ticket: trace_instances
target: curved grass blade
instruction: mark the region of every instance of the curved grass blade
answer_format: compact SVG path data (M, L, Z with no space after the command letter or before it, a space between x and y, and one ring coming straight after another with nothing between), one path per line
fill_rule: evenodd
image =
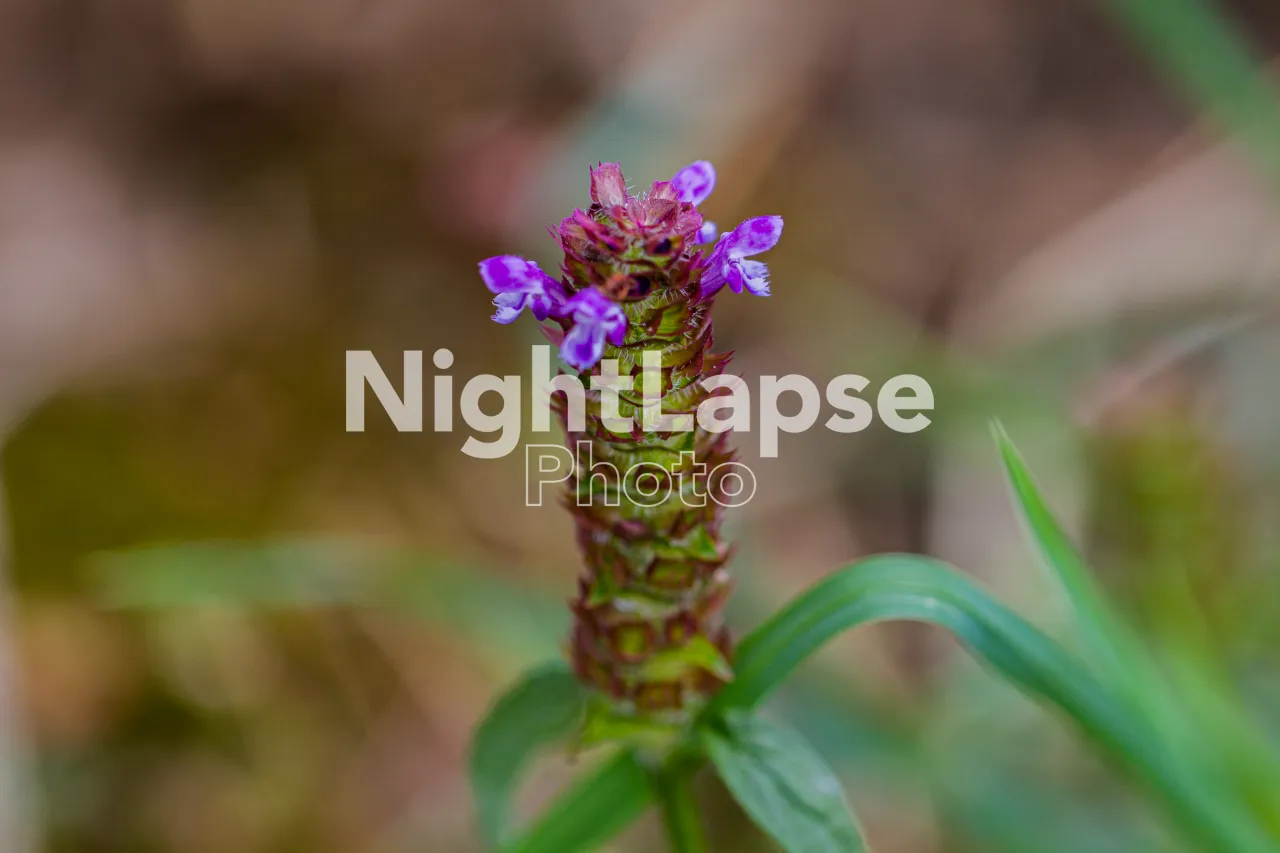
M502 849L502 853L586 853L601 846L636 820L653 801L653 792L646 772L632 752L623 752L611 759L601 768L579 781L546 811L523 836Z
M1228 686L1200 671L1189 661L1168 661L1180 690L1175 691L1143 648L1138 637L1117 615L1085 561L1048 508L1022 458L999 422L993 422L992 428L1015 501L1025 521L1029 536L1066 600L1076 634L1092 663L1098 664L1109 687L1161 729L1167 741L1176 741L1185 764L1194 760L1206 775L1211 774L1259 805L1254 808L1271 826L1280 827L1280 820L1275 815L1274 792L1280 789L1280 765L1272 745L1223 694Z
M520 774L538 751L547 744L569 738L581 724L585 707L584 691L566 664L555 663L530 671L508 692L497 701L478 728L473 740L470 767L471 783L482 835L488 848L497 848L506 834L511 803Z
M1063 598L1075 633L1090 663L1102 668L1104 677L1112 687L1121 688L1132 684L1140 675L1142 682L1150 682L1149 662L1142 654L1137 640L1116 616L1096 583L1086 563L1043 499L1022 457L999 421L993 421L991 427L1012 494L1024 522L1029 538L1035 546L1054 585ZM1150 695L1144 688L1140 693Z
M1187 836L1204 849L1226 853L1262 853L1275 848L1248 813L1221 790L1181 761L1176 746L1164 741L1141 714L1119 699L1050 639L991 598L963 576L936 560L908 555L884 555L849 566L815 585L741 642L735 665L736 677L709 706L709 714L753 707L768 695L811 653L842 631L869 622L904 619L935 624L952 631L981 661L1029 694L1065 713L1096 743L1162 799Z
M861 834L849 808L839 779L813 747L796 731L753 714L739 711L728 713L702 731L702 741L721 778L751 819L788 853L859 853L865 849Z

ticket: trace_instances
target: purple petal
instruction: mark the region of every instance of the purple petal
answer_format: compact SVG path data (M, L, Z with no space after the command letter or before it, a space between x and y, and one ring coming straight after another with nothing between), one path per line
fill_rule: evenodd
M628 323L625 315L619 308L615 313L610 315L602 325L606 332L609 340L614 346L621 346L624 342Z
M515 255L506 255L488 258L480 262L479 267L481 278L489 289L495 293L530 293L541 292L550 278L533 262Z
M540 321L544 320L549 316L558 317L563 315L565 299L563 287L559 281L550 280L547 286L542 293L530 295L529 306L536 319Z
M552 312L553 308L553 304L550 298L545 294L533 294L528 297L528 305L535 318L539 321L545 320Z
M601 163L591 170L591 197L594 202L605 207L609 207L626 203L628 195L624 176L618 163Z
M737 226L730 234L723 238L717 247L739 257L754 255L768 250L774 247L781 237L784 222L780 216L762 216L746 220Z
M671 180L670 184L682 201L700 205L714 190L716 179L716 173L711 163L707 161L697 161L678 171Z
M758 296L767 296L771 295L769 280L769 270L765 263L752 260L744 260L739 262L742 271L744 284L747 291Z
M494 298L493 304L498 308L492 318L496 322L507 325L517 319L529 298L526 294L514 293L502 293Z
M514 321L525 307L529 307L537 319L542 320L550 316L558 316L564 301L564 292L561 283L544 273L537 264L517 256L499 256L480 262L480 275L490 290L498 294L493 301L497 309L493 317L495 321L506 324Z
M725 273L727 266L719 252L714 252L705 263L703 272L700 282L700 291L703 298L708 297L719 291L726 283Z
M598 363L603 353L604 345L603 331L600 327L588 324L580 324L571 329L562 343L560 352L566 363L578 370L586 370Z
M698 244L708 244L715 240L718 230L715 222L708 221L704 221L698 233Z
M745 285L745 277L740 263L731 261L726 265L725 278L730 289L735 293L741 293Z
M591 356L588 367L599 360L606 337L615 345L621 346L625 338L627 319L620 306L610 300L594 288L587 288L573 295L562 307L562 315L571 316L575 325L569 334L573 339L576 349L573 358ZM579 362L569 361L576 366Z
M566 313L571 315L575 322L596 324L600 322L609 311L618 307L593 287L588 287L578 292L565 303Z

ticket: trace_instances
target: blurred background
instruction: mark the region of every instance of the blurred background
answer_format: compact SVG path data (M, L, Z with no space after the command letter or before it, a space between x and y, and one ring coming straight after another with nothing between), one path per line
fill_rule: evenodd
M401 350L453 350L452 375L527 373L533 322L495 326L475 262L507 251L558 264L546 227L587 199L587 164L617 159L638 188L702 157L716 162L721 182L704 211L723 226L766 212L787 218L769 301L728 295L717 309L719 341L751 383L761 374L925 376L938 396L933 426L918 434L784 435L779 459L757 460L754 435L739 440L760 490L730 523L741 546L732 622L741 633L807 583L853 558L884 550L926 551L952 561L1051 631L1055 616L1006 495L986 421L1001 417L1114 594L1163 655L1207 661L1264 724L1280 732L1280 448L1276 303L1280 295L1280 117L1253 65L1280 50L1280 8L1268 0L1232 0L1217 7L1242 40L1192 0L720 0L574 3L569 0L5 0L0 5L0 411L6 527L0 634L0 851L7 853L466 853L479 850L464 776L468 733L495 693L522 667L558 655L578 565L566 513L524 507L521 456L483 462L460 453L465 434L397 434L375 407L366 434L344 432L344 351L372 349L397 383ZM863 630L825 650L774 705L840 768L878 853L1185 850L1061 722L990 678L939 633L911 625ZM709 778L703 793L718 850L767 850ZM528 787L526 809L546 801L576 769L551 756ZM658 849L660 832L643 822L614 844L618 853Z

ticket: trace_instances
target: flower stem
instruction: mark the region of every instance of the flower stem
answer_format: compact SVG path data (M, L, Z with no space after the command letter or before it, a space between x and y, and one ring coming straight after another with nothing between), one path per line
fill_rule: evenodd
M654 784L656 794L672 853L707 853L707 847L693 792L692 779L697 766L688 762L674 761L655 775Z

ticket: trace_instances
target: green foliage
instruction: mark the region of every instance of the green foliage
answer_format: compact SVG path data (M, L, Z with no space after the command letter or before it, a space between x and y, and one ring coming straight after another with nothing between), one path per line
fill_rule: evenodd
M101 598L108 607L151 608L215 604L242 607L304 607L360 601L367 582L368 555L365 550L346 540L308 539L259 543L212 541L152 546L100 555L93 561Z
M1242 718L1217 701L1193 703L1217 711L1217 718L1192 720L1184 715L1173 692L1091 578L1088 568L1048 509L1008 437L997 430L997 439L1016 499L1033 539L1071 610L1074 643L1085 650L1081 660L989 596L961 574L936 560L914 555L883 555L858 562L820 581L743 640L735 662L736 678L710 704L699 720L700 740L730 789L748 811L786 850L801 849L801 838L819 831L832 807L834 776L801 740L750 715L750 711L782 684L807 657L839 633L861 624L889 620L919 621L946 628L994 673L1069 719L1089 740L1164 804L1170 824L1196 849L1226 853L1263 853L1276 847L1262 811L1272 799L1249 785L1276 778L1271 753ZM625 752L562 799L512 850L586 851L621 829L653 796L643 773L625 771L636 759ZM1218 749L1255 751L1244 779L1232 777L1227 763L1208 758ZM823 846L802 849L857 850L846 829L832 823ZM603 787L624 806L602 823L596 810ZM1192 744L1186 737L1194 729L1209 746Z
M1051 588L1061 597L1072 634L1071 640L1078 644L1086 659L1112 688L1126 691L1140 679L1149 690L1152 681L1143 662L1136 636L1126 628L1112 609L1094 580L1087 565L1057 521L1041 495L1022 457L999 422L993 422L992 430L1014 501L1025 523L1028 537L1036 549L1047 572ZM1135 695L1141 695L1144 690L1132 690Z
M660 811L663 816L671 853L707 853L708 846L703 833L702 821L693 793L693 777L701 758L694 753L677 756L652 776L653 786Z
M355 539L315 539L267 541L200 541L116 551L97 555L91 564L99 602L110 608L144 610L212 606L249 610L286 610L324 606L363 606L387 608L455 630L476 644L477 650L494 655L554 655L569 620L558 600L513 586L481 568L430 555L380 547Z
M1163 662L1163 669L1142 647L1138 637L1115 612L1082 557L1047 506L1022 458L998 423L993 429L1017 506L1027 523L1029 535L1049 570L1051 581L1064 595L1076 638L1117 698L1127 703L1129 713L1146 720L1161 736L1187 776L1236 793L1240 799L1271 832L1280 834L1280 818L1276 817L1275 792L1280 790L1280 762L1267 738L1227 696L1228 690L1199 659L1173 658Z
M654 800L648 776L633 752L623 751L614 756L604 766L580 780L542 815L524 835L510 845L502 848L503 853L585 853L602 845L632 823Z
M1224 129L1238 138L1275 183L1280 184L1280 110L1274 89L1267 83L1260 66L1234 28L1208 0L1111 0L1103 4L1151 55L1160 70L1191 99L1208 110Z
M752 819L788 853L848 853L864 849L861 834L849 810L838 777L801 735L786 727L749 713L733 710L703 731L703 742L711 760L730 791Z
M495 703L474 736L470 765L472 787L482 833L488 846L497 846L505 834L509 818L508 809L518 776L541 747L569 738L581 726L585 705L585 692L567 665L556 663L531 671Z
M736 667L739 677L715 700L715 709L751 708L780 685L802 660L839 632L863 623L896 619L928 622L948 629L994 671L1029 694L1064 712L1091 740L1123 764L1165 800L1174 819L1206 849L1262 851L1269 848L1255 824L1211 782L1188 771L1173 745L1163 740L1144 715L1121 701L1084 667L1050 639L992 599L967 579L935 560L909 555L890 555L870 558L825 578L742 642Z

